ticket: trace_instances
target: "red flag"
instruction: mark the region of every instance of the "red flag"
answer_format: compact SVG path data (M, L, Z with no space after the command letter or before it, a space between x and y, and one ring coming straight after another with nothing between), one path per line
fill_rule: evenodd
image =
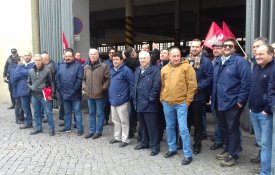
M216 42L223 42L226 38L226 36L222 29L214 22L213 21L206 37L203 45L209 47L207 48L213 49L212 44Z
M62 32L62 38L63 50L68 48L68 45L64 32Z
M225 22L223 20L223 28L222 26L223 30L224 34L225 32L226 38L234 38L235 40L235 36L234 35L229 28Z

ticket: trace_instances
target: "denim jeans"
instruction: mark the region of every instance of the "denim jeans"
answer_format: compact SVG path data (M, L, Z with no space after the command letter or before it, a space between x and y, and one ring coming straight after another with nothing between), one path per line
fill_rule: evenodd
M184 103L176 105L170 105L166 102L162 102L164 113L165 114L166 126L167 137L168 147L169 151L175 151L177 150L176 139L176 121L178 121L179 128L181 137L182 138L183 150L184 156L187 158L192 156L192 152L190 140L190 136L189 131L187 125L187 105Z
M76 118L76 125L78 132L84 133L83 132L83 125L82 114L81 101L79 100L63 100L64 107L64 111L65 115L64 117L65 129L69 129L71 128L72 120L72 112L73 110Z
M272 141L273 121L273 116L271 115L266 115L261 112L259 113L250 112L250 118L252 123L256 138L257 143L260 145L261 151L261 175L270 175L271 173L271 163L272 145Z
M24 96L20 97L20 98L23 110L25 114L25 120L24 122L26 126L32 126L32 121L33 117L32 115L30 103L31 103L31 96Z
M43 96L39 97L32 96L32 99L31 99L33 106L34 111L35 125L35 129L38 130L43 130L42 125L42 116L45 114L47 118L48 121L49 131L54 131L55 127L53 116L52 106L52 101L45 101ZM41 112L44 111L44 114ZM40 110L43 109L45 110Z
M89 99L91 98L87 99L88 103L89 113L89 132L92 133L99 133L101 134L103 130L104 118L104 112L105 102L105 98L97 99ZM96 123L96 114L98 119Z

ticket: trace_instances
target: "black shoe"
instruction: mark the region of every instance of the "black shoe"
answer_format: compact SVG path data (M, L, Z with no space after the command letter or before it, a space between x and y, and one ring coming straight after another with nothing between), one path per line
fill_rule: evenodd
M250 162L254 164L260 164L261 160L260 157L258 157L250 159Z
M49 131L49 136L54 136L55 134L54 130L50 130L52 131Z
M193 159L192 158L192 157L185 158L187 157L185 157L182 161L181 165L182 164L183 165L187 165L191 163Z
M220 148L223 148L223 144L218 144L214 143L210 148L212 150L216 150Z
M134 151L135 150L148 149L150 147L147 145L138 145L134 147Z
M33 128L33 126L31 125L24 125L19 127L21 129Z
M9 107L7 108L10 109L14 109L15 107L15 105L13 104Z
M258 143L255 143L256 148L257 147L260 147Z
M119 145L119 147L122 147L120 148L125 147L129 144L125 142L121 142Z
M121 142L119 141L114 138L108 142L111 144L117 143Z
M43 133L43 131L41 130L36 130L32 132L31 131L30 135L37 135L35 134Z
M43 124L44 123L47 123L48 121L46 117L42 119Z
M63 123L60 123L59 126L65 126L65 125L64 121Z
M159 152L160 151L156 150L153 149L150 154L150 156L154 156L158 154Z
M201 147L194 147L194 152L193 150L194 154L198 154L201 153Z
M93 135L92 138L93 139L97 139L103 135L101 133L97 133Z
M85 135L84 138L87 139L92 137L95 133L89 133Z
M71 129L67 129L63 128L64 129L57 131L60 133L66 133L71 132Z
M212 139L211 137L211 142L216 142L214 141L216 140L214 136Z
M165 158L169 158L177 154L177 151L168 151L164 156Z
M83 131L78 131L77 134L77 136L82 136L83 135Z

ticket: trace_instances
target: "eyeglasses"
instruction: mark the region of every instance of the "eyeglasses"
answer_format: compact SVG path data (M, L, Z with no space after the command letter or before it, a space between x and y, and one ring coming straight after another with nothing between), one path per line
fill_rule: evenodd
M231 49L235 46L230 44L225 44L224 43L223 48L227 48L227 46L230 50Z

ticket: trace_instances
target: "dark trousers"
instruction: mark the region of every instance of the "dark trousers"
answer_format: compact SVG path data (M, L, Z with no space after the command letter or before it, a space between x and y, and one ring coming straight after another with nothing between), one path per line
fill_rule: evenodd
M238 158L240 143L240 131L239 127L240 123L240 117L242 109L239 108L236 103L236 105L229 109L224 111L221 111L215 110L216 116L217 114L218 123L220 126L224 140L225 147L224 150L229 152L230 153L228 154L237 159Z
M130 124L130 132L133 132L133 128L136 128L137 124L137 113L134 107L133 101L131 99L130 102L130 111L129 118L130 122L129 120Z
M203 108L203 103L202 103L199 101L193 101L188 108L188 116L187 120L189 132L191 131L191 126L194 125L194 142L194 147L201 147L201 143L203 134L203 120L202 116Z
M159 151L160 149L159 129L158 125L158 121L157 112L139 112L137 113L139 120L140 124L143 126L142 129L142 137L141 144L146 146L149 145L152 150L156 150Z
M109 101L109 97L110 96L106 95L105 100L104 115L105 115L104 118L105 121L109 121L109 118L111 110L111 106Z
M8 85L9 90L10 94L10 98L13 106L14 104L15 106L15 97L14 99L13 94L12 90L13 92L12 87L12 85L9 80Z
M158 116L159 116L158 122L159 126L159 130L160 142L163 138L164 130L165 130L166 126L165 118L163 110L163 107L161 103L159 102L158 106L159 108Z
M21 102L20 97L16 97L14 98L15 100L15 110L16 122L17 124L20 120L20 122L24 122L25 119L24 114L24 113Z

